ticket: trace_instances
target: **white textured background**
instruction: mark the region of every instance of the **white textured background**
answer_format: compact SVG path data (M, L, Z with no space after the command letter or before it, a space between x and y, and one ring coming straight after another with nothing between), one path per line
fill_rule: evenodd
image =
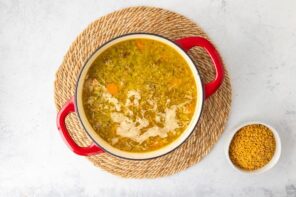
M152 0L140 1L118 0L42 0L0 0L0 196L157 196L257 196L279 196L296 197L296 191L296 0L260 0L254 1L232 0ZM211 153L201 162L187 170L172 176L151 180L135 180L118 178L95 167L84 158L74 155L62 141L55 124L56 112L53 99L53 83L56 72L70 44L88 24L99 17L118 9L134 5L150 5L169 9L185 15L201 25L218 47L230 73L233 87L233 102L230 120L225 132ZM233 128L241 122L252 119L270 122L279 130L283 144L282 156L277 166L267 173L254 176L243 175L233 170L228 164L224 154L226 142Z

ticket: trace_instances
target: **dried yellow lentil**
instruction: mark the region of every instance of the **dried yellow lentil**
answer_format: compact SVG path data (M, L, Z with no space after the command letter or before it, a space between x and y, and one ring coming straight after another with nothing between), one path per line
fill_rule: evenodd
M254 124L245 126L238 131L234 136L231 142L229 150L229 154L230 158L234 165L242 169L250 171L258 169L266 165L272 158L275 152L276 144L274 136L271 130L267 127L261 124Z

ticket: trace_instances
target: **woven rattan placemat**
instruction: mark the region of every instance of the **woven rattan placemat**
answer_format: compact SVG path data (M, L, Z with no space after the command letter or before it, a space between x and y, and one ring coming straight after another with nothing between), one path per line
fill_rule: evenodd
M185 17L170 11L158 8L146 7L132 7L117 11L100 18L89 25L77 38L72 44L65 56L63 61L56 74L55 89L55 101L57 110L60 110L67 100L73 96L77 77L80 69L88 58L100 45L113 38L120 35L132 32L148 32L162 35L173 40L176 39L189 36L202 36L209 39L200 27ZM140 161L134 161L118 158L106 153L87 157L93 164L113 174L124 177L137 178L152 178L170 175L185 169L200 161L212 148L219 138L223 131L228 118L231 104L231 87L227 72L225 70L225 79L219 90L212 96L206 100L201 118L194 132L186 142L174 151L162 157L150 160ZM204 50L196 47L189 52L200 70L203 82L207 82L213 79L214 75L213 67L210 59ZM75 141L81 146L85 146L90 145L91 141L79 123L75 113L68 116L66 121L71 134Z

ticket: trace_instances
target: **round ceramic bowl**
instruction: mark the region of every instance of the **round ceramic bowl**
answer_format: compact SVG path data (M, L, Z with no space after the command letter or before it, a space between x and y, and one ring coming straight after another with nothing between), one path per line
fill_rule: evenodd
M281 154L281 142L280 137L277 131L273 127L268 124L264 123L260 121L252 121L241 124L240 126L239 126L235 128L228 141L226 149L226 155L227 159L232 167L236 170L243 173L248 174L260 174L267 171L271 169L275 166L279 159ZM260 124L265 126L270 129L274 136L276 145L275 152L271 160L264 166L263 167L256 170L252 170L250 171L242 169L236 166L231 160L229 155L229 151L230 145L235 134L242 128L249 125L253 125L254 124Z
M72 151L79 155L87 156L107 152L115 156L127 159L134 159L136 160L149 159L165 155L180 146L190 135L193 131L200 117L204 100L212 95L220 86L223 80L224 73L223 69L223 65L218 53L212 44L204 38L200 37L189 37L183 38L173 41L159 35L147 33L134 33L120 36L107 42L98 48L85 63L81 70L76 83L76 90L75 94L62 108L58 114L57 119L57 125L66 143ZM197 100L198 100L194 114L188 128L182 133L180 137L170 144L160 149L151 152L139 153L128 152L117 149L106 142L97 134L88 121L86 117L82 102L82 90L86 75L92 64L99 55L115 44L120 42L132 39L139 39L137 38L155 40L163 43L171 47L181 55L188 64L192 72L195 79L196 86L199 92ZM194 47L201 47L205 49L211 57L216 73L215 79L209 83L203 84L197 68L193 61L186 52ZM64 118L73 112L77 113L79 120L85 131L93 141L93 143L87 147L81 147L75 143L68 131Z

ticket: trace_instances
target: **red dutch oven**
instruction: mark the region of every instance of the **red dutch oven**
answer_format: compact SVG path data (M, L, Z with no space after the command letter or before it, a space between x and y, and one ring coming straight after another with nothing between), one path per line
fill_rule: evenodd
M107 152L116 156L127 159L133 159L137 160L150 159L164 155L172 151L184 143L193 131L201 115L205 99L211 96L219 88L223 81L224 75L223 65L219 55L215 48L207 39L200 37L189 37L183 38L173 41L159 35L146 33L134 33L132 34L128 34L117 37L100 46L90 57L82 68L79 75L76 85L76 91L74 96L62 107L57 116L57 126L65 142L72 151L79 155L86 156ZM141 153L134 153L120 150L112 146L100 137L94 130L88 121L86 117L82 102L82 93L83 85L87 73L92 64L99 55L107 49L115 44L130 39L152 39L166 44L175 49L184 59L188 64L193 74L198 92L197 97L197 102L194 114L186 130L175 141L164 147L154 151ZM211 58L215 69L216 75L214 80L206 84L202 83L197 67L186 52L194 47L201 47L205 49ZM77 113L80 122L85 131L92 140L93 143L86 147L81 147L77 145L70 135L66 126L65 121L66 116L73 112Z

